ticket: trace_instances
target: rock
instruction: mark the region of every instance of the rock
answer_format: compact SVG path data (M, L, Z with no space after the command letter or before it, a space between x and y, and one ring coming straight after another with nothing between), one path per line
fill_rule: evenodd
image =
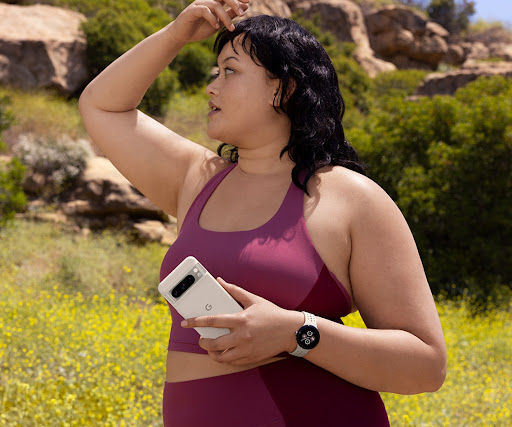
M76 186L71 195L67 197L70 201L61 204L65 214L70 215L93 216L100 219L110 217L109 221L123 222L131 218L146 218L169 221L168 215L154 205L150 201L131 185L127 179L116 169L108 159L101 157L93 157L88 162L86 169L80 177Z
M452 71L445 73L435 73L429 74L418 88L415 95L429 96L438 95L452 95L460 88L482 76L486 76L501 75L512 79L512 63L502 62L494 62L492 63L479 63L469 66L465 66L459 70Z
M502 43L494 43L490 45L489 46L489 57L494 58L500 58L506 61L512 61L512 44Z
M324 31L328 31L335 35L340 41L351 42L356 44L356 50L354 54L355 59L370 76L373 77L380 72L394 70L397 68L392 64L375 57L374 53L370 46L363 14L359 6L348 0L311 0L307 1L303 0L289 0L288 3L292 11L300 9L305 17L308 18L318 14L320 18L321 27Z
M471 42L466 42L461 45L464 50L464 55L465 53L466 60L484 60L489 58L489 48L481 42L477 42L469 43Z
M459 45L454 44L450 44L446 53L444 57L441 62L451 65L456 65L454 66L460 65L464 63L466 59L466 55L463 47Z
M86 19L84 15L70 10L46 5L19 6L0 3L0 83L12 85L25 89L44 88L54 88L66 94L73 94L87 83L90 77L87 69L86 52L86 39L80 28L81 23Z
M283 17L288 18L291 16L291 11L289 7L284 0L252 0L248 9L246 12L245 16L249 17L255 15L264 14Z
M446 41L449 35L448 31L439 25L430 21L422 14L404 6L391 5L373 11L365 16L371 48L375 51L376 55L394 64L399 68L421 68L436 69L438 65L445 56L448 50L448 45Z
M23 185L23 189L26 193L39 195L44 193L46 186L47 182L46 178L43 174L39 173L33 173L31 174L27 174L24 180Z
M153 220L146 220L134 224L134 231L138 239L144 241L157 241L167 245L171 245L176 239L176 227L172 225L164 224L162 222Z

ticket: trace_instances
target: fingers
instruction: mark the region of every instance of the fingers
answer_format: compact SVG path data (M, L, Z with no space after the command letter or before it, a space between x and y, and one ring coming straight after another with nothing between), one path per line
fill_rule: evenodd
M231 296L245 308L246 308L256 302L261 298L256 295L251 293L240 287L233 284L228 283L223 279L221 277L217 277L217 280Z
M212 24L215 28L219 28L219 21L223 23L230 31L233 31L235 28L232 22L232 19L238 16L242 16L249 6L249 0L243 2L235 0L215 0L215 3L211 6L212 10L209 12L216 18L216 23ZM229 5L229 9L224 9L223 4ZM205 15L205 17L211 24L212 22L211 17L207 19Z
M199 346L205 350L211 352L216 352L221 353L234 346L234 340L230 333L222 336L215 339L199 338Z
M212 12L208 6L205 5L201 7L201 15L205 20L209 22L211 26L217 29L219 28L219 21L215 14Z
M235 16L236 15L242 16L244 11L248 8L249 4L249 0L225 0L223 1L221 0L220 3L224 3L228 6L229 6L231 10L235 12Z
M240 350L236 348L230 348L223 351L209 351L208 353L211 358L216 361L220 363L228 363L234 365L245 365L251 362L248 358L244 356Z
M240 318L240 314L223 314L221 315L203 316L194 318L186 319L181 322L181 326L186 328L203 327L228 328L230 329L241 325L243 323L243 319Z

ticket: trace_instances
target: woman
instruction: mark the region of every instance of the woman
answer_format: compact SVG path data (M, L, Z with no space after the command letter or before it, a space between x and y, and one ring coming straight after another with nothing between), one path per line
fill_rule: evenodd
M250 0L198 0L191 4L171 24L140 43L109 66L83 92L79 107L90 135L116 167L155 204L178 219L179 236L162 262L162 279L186 256L194 255L244 308L241 313L183 320L173 309L163 407L164 425L280 426L389 425L378 391L411 394L438 390L445 379L446 351L439 319L412 235L401 213L381 188L364 176L357 155L344 139L341 119L343 104L333 66L316 39L292 21L263 15L232 25L232 19L244 13ZM151 83L187 43L212 36L223 24L226 28L217 38L219 75L207 88L210 100L208 135L232 146L228 160L176 134L135 109ZM201 339L193 327L200 326L230 328L230 334L214 339ZM339 318L359 309L368 329L345 327Z

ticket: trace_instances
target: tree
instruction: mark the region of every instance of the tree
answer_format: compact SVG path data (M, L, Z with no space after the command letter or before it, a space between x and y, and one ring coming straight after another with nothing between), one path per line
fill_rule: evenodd
M431 0L431 1L426 10L431 20L441 25L451 33L458 33L467 29L469 23L469 19L475 12L475 8L474 1L470 0L463 0L456 3L455 0Z

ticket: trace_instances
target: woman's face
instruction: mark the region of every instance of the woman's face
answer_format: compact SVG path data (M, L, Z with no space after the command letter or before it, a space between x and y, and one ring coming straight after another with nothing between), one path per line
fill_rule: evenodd
M229 42L225 45L218 58L219 74L212 83L207 86L206 90L210 97L210 109L207 133L209 137L243 148L255 148L254 144L263 137L268 138L266 134L271 130L273 121L277 121L277 116L283 117L273 109L273 100L279 86L279 80L269 78L265 68L256 64L235 38L234 49Z

